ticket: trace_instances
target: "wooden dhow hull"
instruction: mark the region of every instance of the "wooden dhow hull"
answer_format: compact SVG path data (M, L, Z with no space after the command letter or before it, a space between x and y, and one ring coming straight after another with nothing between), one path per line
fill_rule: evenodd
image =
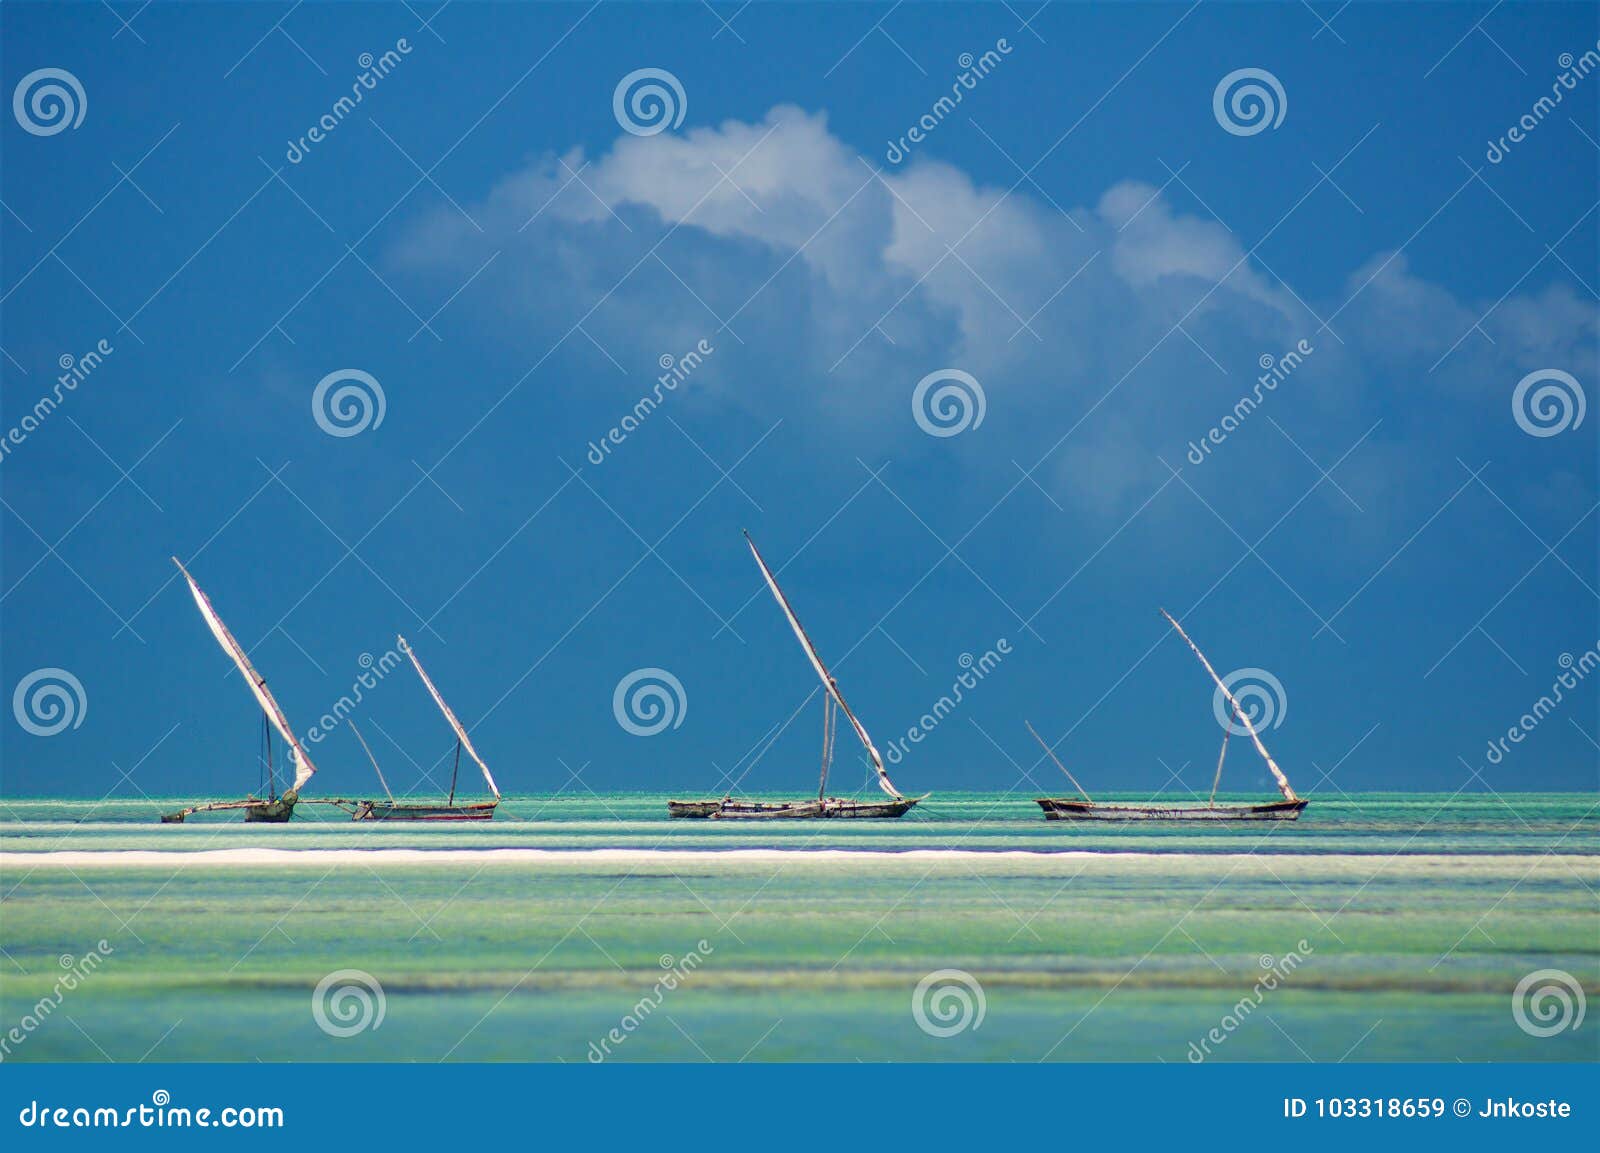
M468 805L440 804L422 804L364 801L359 804L353 814L353 819L359 821L473 821L492 819L498 802L477 803Z
M1047 798L1036 798L1047 820L1122 822L1146 821L1188 822L1246 821L1296 821L1308 804L1307 800L1281 801L1258 804L1182 805L1097 804L1074 798Z
M217 811L244 810L246 823L285 823L291 820L298 798L291 795L274 799L266 800L251 798L242 801L222 802L194 806L160 816L161 823L183 823L188 816L198 813Z
M280 799L250 805L245 808L245 819L247 823L287 823L292 817L296 803L295 799L279 798Z
M671 800L667 802L670 817L675 818L702 819L710 817L724 805L725 799L697 800L691 801Z
M912 809L923 798L906 798L882 801L859 801L844 799L828 798L822 801L780 801L772 802L731 800L699 801L668 801L669 815L676 818L698 818L720 820L764 820L873 819L897 819Z

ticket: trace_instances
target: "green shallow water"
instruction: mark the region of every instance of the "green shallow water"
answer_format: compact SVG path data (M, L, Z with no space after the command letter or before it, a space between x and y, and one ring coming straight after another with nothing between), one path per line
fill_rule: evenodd
M355 824L332 808L303 807L289 826L248 826L230 813L176 827L153 823L173 802L0 802L0 1031L53 997L63 954L80 959L103 938L111 948L100 965L10 1046L6 1060L585 1060L613 1028L612 1060L1185 1060L1213 1028L1225 1038L1208 1046L1216 1060L1600 1060L1596 1022L1538 1038L1517 1027L1511 991L1532 970L1561 969L1590 995L1600 986L1600 819L1590 795L1440 796L1370 794L1313 803L1300 823L1209 828L1048 825L1026 797L940 795L903 822L706 823L665 820L664 796L511 799L491 823L443 828ZM342 855L251 865L125 863L117 852L264 849L613 849L633 854L507 862L487 853L441 865ZM316 983L338 969L363 969L383 986L383 1023L347 1038L327 1035L311 1013ZM913 990L936 969L963 969L982 989L983 1021L949 1038L925 1033L912 1013ZM652 856L649 850L800 849L780 857ZM50 851L104 851L108 856L63 868ZM659 982L694 953L701 963L658 997ZM1259 984L1293 953L1298 965L1258 996ZM816 849L875 850L869 855L817 856Z

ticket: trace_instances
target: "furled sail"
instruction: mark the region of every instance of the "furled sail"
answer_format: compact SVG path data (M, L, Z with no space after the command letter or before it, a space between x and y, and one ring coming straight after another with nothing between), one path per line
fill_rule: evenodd
M1261 739L1247 712L1233 695L1200 650L1171 615L1162 609L1162 614L1188 645L1200 661L1231 705L1233 713L1242 723L1275 779L1284 798L1292 803L1298 799L1285 775L1276 764Z
M887 794L896 799L903 799L903 795L894 786L888 775L882 758L863 726L845 701L836 683L828 671L747 531L745 538L769 588L782 609L792 629L827 691L846 716L872 762L877 774L878 786Z
M177 558L173 557L173 561L183 575L202 616L219 644L235 663L268 718L290 748L295 767L293 792L298 793L316 770L291 729L283 712L260 675L255 670L244 651L213 608L209 599Z
M455 732L462 746L479 766L491 792L498 801L501 796L488 767L476 751L464 727L446 703L420 663L414 652L403 637L397 637L398 645L408 656L419 676L442 713Z

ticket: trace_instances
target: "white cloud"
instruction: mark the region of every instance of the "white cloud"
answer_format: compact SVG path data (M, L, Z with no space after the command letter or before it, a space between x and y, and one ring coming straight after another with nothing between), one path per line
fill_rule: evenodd
M1295 377L1294 389L1346 445L1369 423L1379 381L1448 391L1507 389L1524 371L1547 363L1593 363L1597 333L1595 309L1564 287L1506 299L1482 322L1494 345L1473 334L1445 355L1485 310L1412 273L1404 256L1377 254L1352 274L1340 299L1313 305L1324 317L1339 309L1336 338L1215 219L1138 180L1112 183L1093 208L1056 205L1024 188L985 187L954 166L924 159L880 176L829 129L825 115L778 105L762 119L641 138L623 134L604 155L544 157L501 179L470 212L484 232L447 208L413 226L395 255L398 263L459 282L492 251L504 252L474 294L492 293L516 331L548 343L610 292L585 328L645 364L718 328L711 311L728 318L747 343L723 356L694 385L732 403L758 403L746 390L800 386L818 398L817 412L848 426L901 410L913 382L931 368L962 366L986 381L993 425L1049 429L1048 441L1078 423L1049 472L1065 496L1107 516L1130 512L1165 475L1155 457L1174 461L1252 386L1258 358L1310 337L1319 351ZM1245 433L1260 452L1294 451L1261 420ZM1363 468L1380 467L1379 437ZM676 230L651 256L664 227Z

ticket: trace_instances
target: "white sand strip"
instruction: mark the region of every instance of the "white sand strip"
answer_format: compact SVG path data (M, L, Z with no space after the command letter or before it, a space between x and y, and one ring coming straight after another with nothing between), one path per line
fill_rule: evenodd
M169 867L176 866L239 867L364 865L536 864L693 864L753 862L819 863L879 860L938 861L1023 859L1042 860L1108 857L1145 859L1159 854L1068 851L914 849L910 850L670 849L545 849L523 848L471 849L304 849L238 848L209 850L0 851L0 869Z

